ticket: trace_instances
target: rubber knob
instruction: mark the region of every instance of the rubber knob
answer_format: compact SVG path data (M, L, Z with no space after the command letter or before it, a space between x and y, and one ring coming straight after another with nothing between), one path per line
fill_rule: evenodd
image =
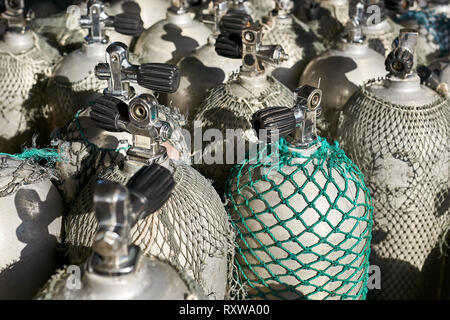
M237 36L220 34L216 40L215 46L215 50L218 55L225 57L234 59L238 59L242 58L242 40L240 36L238 38Z
M402 13L408 11L408 10L413 4L414 3L413 0L385 0L384 4L386 9L397 13Z
M144 25L139 13L135 12L127 12L116 15L114 19L114 29L119 33L130 36L138 36L142 33L144 29L143 25Z
M398 77L403 77L407 74L411 72L412 68L413 68L414 58L413 54L409 51L399 47L390 52L388 56L385 61L385 67L387 71L394 75Z
M3 37L6 32L8 28L8 20L3 18L0 18L0 37Z
M137 75L137 81L139 85L148 89L160 92L165 92L172 93L176 92L179 86L180 82L180 71L178 67L174 65L161 63L147 63L149 64L144 64L139 67Z
M253 21L252 17L250 15L243 13L239 13L229 13L223 16L219 24L220 31L224 34L236 34L240 36L243 30L247 29L252 25Z
M440 84L440 82L438 78L438 75L429 68L425 66L419 66L417 69L417 73L421 80L421 83L425 85L429 86L434 89Z
M141 198L145 198L147 200L146 205L146 211L142 217L143 218L160 209L169 198L175 186L175 182L171 173L168 169L158 164L154 164L141 168L130 180L127 185L127 188L133 193L137 195Z
M258 131L263 129L267 130L267 138L270 143L271 136L274 131L278 130L278 137L281 138L288 136L296 127L296 121L294 113L292 109L285 107L281 107L271 107L264 109L260 110L253 114L252 121L251 121L253 129L255 129L259 138L260 132Z
M124 127L123 123L127 121L128 117L128 105L120 99L111 96L105 95L96 99L91 108L90 117L93 122L99 127L107 131L114 132L120 132L124 131Z

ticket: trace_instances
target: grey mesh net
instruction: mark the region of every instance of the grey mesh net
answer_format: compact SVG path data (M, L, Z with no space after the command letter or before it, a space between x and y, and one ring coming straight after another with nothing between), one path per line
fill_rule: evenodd
M374 207L374 226L371 257L371 264L381 266L381 290L373 290L369 292L369 297L388 299L415 298L424 298L424 291L433 286L433 274L439 273L439 267L430 267L441 262L435 260L434 252L439 245L440 238L449 222L449 150L448 143L450 135L450 111L448 103L443 97L436 95L436 100L432 104L419 106L396 105L381 99L373 94L369 90L372 85L381 83L383 79L368 81L348 102L344 109L340 133L343 148L364 174L366 183L372 194Z
M33 90L41 86L51 74L53 65L57 62L60 57L56 49L47 44L44 40L33 33L34 40L34 44L33 48L23 53L16 54L6 51L0 51L0 94L2 97L0 104L0 115L4 120L4 125L1 129L0 150L12 153L20 151L20 146L24 143L30 143L32 136L35 132L36 119L42 119L46 113L40 97L34 95L39 95L39 90Z
M261 109L273 106L282 106L291 105L293 100L293 93L287 88L272 77L267 75L267 80L270 84L260 95L248 98L240 97L233 95L230 88L233 83L236 84L239 80L233 77L226 83L209 91L209 92L203 103L198 107L194 121L190 124L196 127L201 127L203 132L209 129L216 129L220 130L225 140L216 140L210 143L204 143L202 150L194 150L193 166L208 178L212 179L215 187L221 195L224 191L225 183L233 164L207 164L205 160L205 155L214 155L223 151L223 155L225 156L228 151L229 145L234 142L235 147L239 141L245 141L256 142L257 138L254 134L250 121L253 114L257 111ZM243 133L239 135L236 140L233 136L230 141L226 141L226 129L242 129ZM197 164L195 159L199 156L199 152L203 152L202 164ZM189 131L193 132L194 128L191 127ZM234 156L238 153L233 152ZM220 159L224 162L224 158Z
M189 166L183 163L170 160L169 167L172 171L176 185L172 195L164 206L155 213L137 223L131 233L133 242L140 247L143 253L169 262L176 267L189 272L200 284L204 286L203 270L205 266L205 260L213 257L227 259L234 251L234 233L220 198L212 187L210 182ZM70 213L65 217L64 226L64 241L68 246L68 252L71 263L79 263L84 261L90 252L97 227L97 223L92 206L92 199L95 183L98 178L125 184L130 176L120 170L117 165L102 172L98 177L94 176L79 195Z
M61 82L58 78L51 78L47 90L48 101L51 111L51 123L53 128L59 127L67 123L76 113L79 109L85 106L85 102L99 94L107 86L106 81L99 80L92 71L85 79L72 83Z

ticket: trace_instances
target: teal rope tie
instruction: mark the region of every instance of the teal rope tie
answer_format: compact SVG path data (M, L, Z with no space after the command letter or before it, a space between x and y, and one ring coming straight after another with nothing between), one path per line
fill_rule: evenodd
M15 159L22 160L28 160L30 159L37 162L44 160L51 164L55 164L56 162L63 161L63 159L57 150L50 148L36 149L38 148L26 148L22 153L16 154L0 153L0 156L8 156Z
M114 149L110 148L103 148L99 147L90 141L89 140L85 134L82 128L80 123L79 116L83 109L80 110L79 109L75 116L75 122L81 136L87 145L97 151L104 152L115 152L126 151L132 146L130 145Z

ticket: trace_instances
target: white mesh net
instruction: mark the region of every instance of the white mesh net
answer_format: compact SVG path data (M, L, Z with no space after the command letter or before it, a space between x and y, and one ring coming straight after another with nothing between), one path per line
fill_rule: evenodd
M140 247L145 254L157 257L174 265L182 270L189 271L200 284L204 285L203 269L205 268L205 260L209 257L221 257L225 259L234 252L234 234L227 215L218 195L207 180L191 167L180 162L169 161L169 165L173 173L176 186L170 198L162 208L148 217L138 222L131 232L133 242ZM81 263L88 257L98 223L92 210L92 200L96 179L108 180L125 184L130 177L116 166L103 171L98 177L94 176L79 195L73 208L64 220L65 242L68 246L68 252L71 263Z
M0 51L0 94L2 98L0 105L0 117L2 121L2 126L0 129L0 150L7 152L16 152L20 151L20 145L26 142L29 143L34 132L33 121L45 114L41 99L31 95L32 91L35 87L39 87L47 78L51 74L52 68L59 58L58 52L35 34L33 32L34 42L34 46L29 50L23 53L17 54L7 51ZM38 90L34 90L33 95L39 95Z
M225 163L225 158L226 153L233 152L233 156L237 154L236 150L238 142L243 141L257 142L257 138L254 134L250 121L254 113L261 109L276 106L290 106L293 101L293 93L287 88L272 77L268 75L267 79L269 86L261 93L252 97L246 98L235 96L231 91L231 85L236 83L240 80L232 78L226 83L209 91L209 93L202 104L198 108L197 114L193 122L196 127L200 126L204 132L209 129L217 129L221 131L223 139L217 139L210 143L205 142L200 150L195 150L194 157L194 167L207 177L213 180L215 187L221 195L224 189L226 180L234 163L232 164L207 164L206 157L218 154L225 155L219 159ZM226 129L242 129L242 134L237 133L237 140L232 136L228 142L226 135ZM198 152L203 152L202 164L195 163ZM191 128L191 133L195 129Z

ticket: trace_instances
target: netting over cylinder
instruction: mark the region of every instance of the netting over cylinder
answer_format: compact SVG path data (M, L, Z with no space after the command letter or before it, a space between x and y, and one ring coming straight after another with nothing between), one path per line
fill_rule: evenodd
M51 123L53 128L59 127L66 124L66 122L73 118L73 117L79 109L85 106L86 101L93 100L96 95L99 96L103 90L107 85L106 81L98 79L92 71L88 76L81 80L73 83L62 81L56 77L50 79L47 90L46 90L51 111Z
M220 198L212 187L210 182L189 166L180 162L169 161L168 165L173 174L176 185L167 203L158 211L137 223L131 232L132 241L141 248L143 253L169 262L176 267L188 272L202 285L206 286L207 294L212 282L221 282L226 286L228 275L228 270L222 270L228 267L227 258L234 253L234 233ZM132 176L115 166L94 177L79 195L71 211L64 219L64 228L65 232L64 241L68 248L70 262L78 264L84 261L90 253L97 227L97 223L92 204L93 192L97 179L101 179L125 184ZM220 298L220 293L213 293Z
M255 159L249 158L234 168L227 184L226 197L228 201L227 210L238 233L235 263L237 283L235 294L257 299L365 299L367 292L367 287L372 221L372 211L371 198L360 171L337 145L331 146L321 137L316 145L306 150L294 148L284 140L272 145L272 150L265 156L268 147L261 149Z
M2 98L0 104L0 115L3 124L0 130L0 150L12 153L19 152L20 145L25 142L30 143L33 129L33 120L44 113L41 99L31 96L30 93L33 88L38 85L38 81L44 81L51 73L53 65L59 58L58 52L35 34L33 32L34 44L32 48L25 52L17 54L7 51L0 51L0 94ZM30 133L24 137L24 132Z
M387 299L403 299L424 298L424 290L433 286L429 277L424 275L424 271L432 258L431 252L439 245L439 239L449 221L449 166L450 111L448 103L444 98L436 94L435 101L425 105L419 105L411 101L412 105L394 104L379 97L371 91L372 87L382 87L384 79L368 81L348 102L344 109L340 133L343 148L361 169L373 197L374 211L374 225L371 263L381 268L381 290L373 290L373 297ZM440 273L435 269L431 273Z
M257 142L257 139L252 130L250 121L253 114L260 109L278 105L292 105L293 94L289 89L270 76L267 76L267 84L265 89L258 94L254 93L256 90L250 86L241 85L238 79L231 79L226 83L216 88L210 90L203 103L198 107L196 116L192 124L195 126L189 130L195 134L195 128L201 128L203 134L207 133L209 129L218 130L222 133L222 138L218 138L210 142L205 141L200 150L194 150L195 154L202 152L201 164L197 164L197 156L194 154L194 160L195 168L207 177L213 179L214 185L220 194L222 194L226 179L229 174L230 170L235 163L238 155L236 151L239 143ZM233 93L237 91L245 91L248 97L243 97ZM226 129L231 129L236 136L227 136ZM226 161L226 155L233 155L232 161ZM216 159L223 162L217 163L209 163ZM245 157L245 150L241 158ZM248 148L248 144L244 145ZM211 161L206 158L211 158Z

